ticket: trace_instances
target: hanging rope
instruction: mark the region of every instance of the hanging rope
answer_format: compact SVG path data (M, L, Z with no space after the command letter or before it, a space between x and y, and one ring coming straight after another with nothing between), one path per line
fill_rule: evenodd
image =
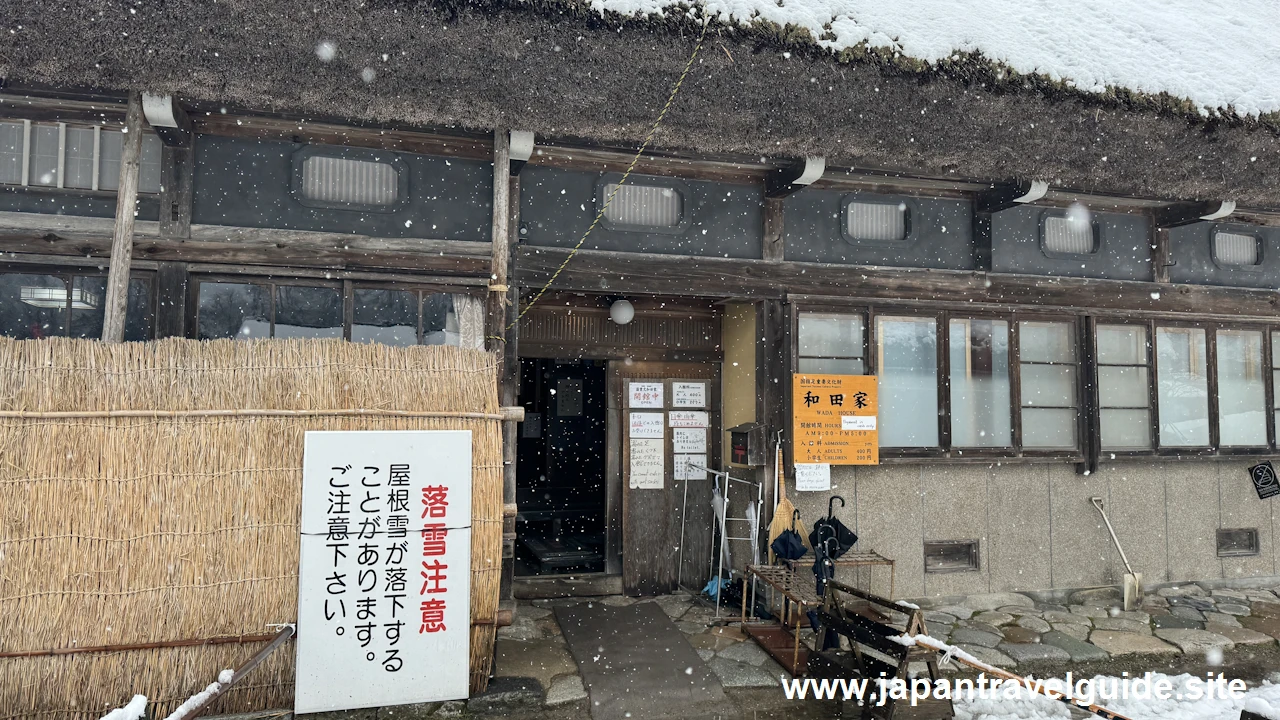
M632 159L619 181L608 195L591 223L571 250L568 255L542 287L525 305L514 320L505 328L509 330L518 324L528 312L541 298L573 259L588 237L599 224L611 203L626 182L650 144L669 110L673 104L704 43L710 21L709 14L704 20L697 42L662 109L654 122L640 147Z

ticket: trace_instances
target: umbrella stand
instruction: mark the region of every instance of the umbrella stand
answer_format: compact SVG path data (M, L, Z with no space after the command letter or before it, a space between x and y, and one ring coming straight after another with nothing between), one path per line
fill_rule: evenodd
M722 577L724 570L724 560L727 541L734 540L759 542L749 535L735 536L728 531L728 522L740 522L747 523L748 527L758 526L758 515L754 524L749 516L733 517L727 515L729 491L733 483L738 483L754 489L756 493L755 503L758 509L763 501L763 486L760 482L733 477L726 472L711 469L689 462L687 467L697 471L701 471L713 476L716 490L721 491L724 500L719 509L718 523L713 524L711 539L711 546L716 548L715 537L715 529L717 525L721 528L717 566L714 577L718 583ZM722 593L717 589L715 619L719 620L722 603ZM682 517L681 543L684 542L684 521ZM754 579L752 590L754 597Z

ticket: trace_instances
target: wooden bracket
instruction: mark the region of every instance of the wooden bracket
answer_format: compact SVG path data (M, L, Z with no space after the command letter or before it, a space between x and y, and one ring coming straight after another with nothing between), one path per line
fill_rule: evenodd
M820 178L825 170L825 157L811 156L774 170L766 176L765 191L765 198L782 198L794 193L808 186Z
M509 141L509 175L517 178L523 168L531 158L535 143L534 133L530 131L521 131L511 130Z
M1202 221L1215 220L1225 218L1235 212L1236 206L1234 201L1203 201L1197 202L1176 203L1158 208L1154 211L1154 222L1156 228L1165 229L1178 227Z
M978 194L975 198L975 212L982 213L994 213L1024 204L1032 203L1042 198L1047 194L1049 187L1047 182L1034 180L1016 180L1010 182L993 185L988 189Z
M178 104L172 96L154 95L143 93L143 112L148 123L167 147L190 147L194 137L190 116Z

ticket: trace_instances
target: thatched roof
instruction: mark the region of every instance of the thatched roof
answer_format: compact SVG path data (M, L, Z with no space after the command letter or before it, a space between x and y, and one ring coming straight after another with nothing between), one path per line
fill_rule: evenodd
M0 74L10 87L51 86L171 93L185 100L312 117L468 129L511 127L546 135L634 147L643 137L693 48L696 25L686 21L603 18L585 7L550 0L529 4L498 0L478 4L339 0L176 0L157 4L93 0L47 3L34 0L2 0ZM655 145L675 150L749 157L823 154L831 165L895 169L914 175L978 179L1037 178L1082 191L1176 199L1232 199L1251 207L1280 208L1276 174L1280 159L1280 136L1267 122L1199 118L1149 99L1129 95L1096 97L1028 79L1002 81L979 61L915 72L871 53L840 58L800 37L766 26L745 30L716 24ZM327 63L316 52L322 42L336 49Z

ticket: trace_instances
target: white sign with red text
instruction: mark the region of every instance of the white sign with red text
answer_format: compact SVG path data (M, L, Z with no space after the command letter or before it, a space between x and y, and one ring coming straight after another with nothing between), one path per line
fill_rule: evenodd
M462 699L468 696L470 621L471 431L307 431L304 446L295 698L295 714Z

